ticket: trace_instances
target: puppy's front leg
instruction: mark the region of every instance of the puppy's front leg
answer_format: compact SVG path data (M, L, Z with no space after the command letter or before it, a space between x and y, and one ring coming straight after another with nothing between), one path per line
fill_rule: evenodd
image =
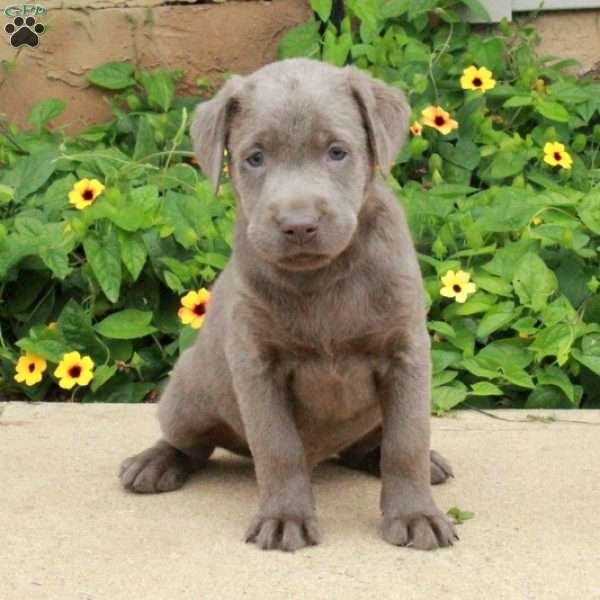
M391 366L381 379L380 383L383 417L383 428L381 452L381 470L382 484L381 507L383 514L383 537L393 545L410 546L418 549L429 550L450 545L458 538L453 526L448 519L436 506L431 493L430 479L430 358L428 336L419 335L397 354Z
M234 386L244 425L247 440L253 457L259 490L259 509L246 534L246 541L254 543L262 549L275 549L294 551L308 545L318 544L320 537L315 513L309 473L303 445L296 427L286 389L285 377L261 358L251 344L236 345L232 367Z

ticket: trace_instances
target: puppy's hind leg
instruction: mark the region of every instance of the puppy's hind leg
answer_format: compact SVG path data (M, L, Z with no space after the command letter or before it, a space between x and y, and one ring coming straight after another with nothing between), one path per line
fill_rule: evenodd
M186 380L179 375L176 371L162 394L158 409L158 415L164 438L144 451L123 461L120 468L119 477L124 487L131 491L141 493L154 493L172 491L182 486L192 472L206 465L215 448L214 436L210 436L211 420L194 400L205 390L191 389L186 385ZM182 355L178 367L191 357Z
M379 428L374 431L339 454L339 462L343 465L350 468L368 473L375 476L380 477L380 469L381 453L380 449L381 431ZM434 450L430 450L430 481L432 485L440 484L446 481L450 477L454 477L452 468L448 461L438 452Z

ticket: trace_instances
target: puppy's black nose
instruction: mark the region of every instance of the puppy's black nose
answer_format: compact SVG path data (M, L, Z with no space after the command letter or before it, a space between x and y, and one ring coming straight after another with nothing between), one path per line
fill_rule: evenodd
M305 244L313 239L316 235L318 228L318 219L313 217L301 216L296 217L287 217L280 222L280 228L285 237L289 242L300 245Z

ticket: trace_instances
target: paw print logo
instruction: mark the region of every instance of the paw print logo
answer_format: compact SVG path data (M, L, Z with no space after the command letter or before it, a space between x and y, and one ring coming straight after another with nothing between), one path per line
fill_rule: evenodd
M43 34L45 30L45 26L40 23L36 23L36 19L30 16L25 19L17 15L11 23L6 24L4 29L7 34L11 35L10 40L10 44L16 48L26 44L32 47L36 47L39 42L39 35Z

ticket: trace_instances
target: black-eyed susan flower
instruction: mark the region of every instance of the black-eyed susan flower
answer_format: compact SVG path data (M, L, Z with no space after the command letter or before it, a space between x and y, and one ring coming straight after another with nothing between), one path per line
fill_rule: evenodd
M208 304L210 297L210 292L204 288L195 291L191 291L181 298L181 307L178 312L178 315L183 324L188 325L197 330L202 327L207 311Z
M413 122L409 129L410 129L411 134L415 136L422 136L423 127L422 126L418 121L414 121L416 122Z
M441 279L443 286L440 291L441 295L448 298L454 298L459 303L463 303L467 301L468 296L476 291L476 285L470 281L470 274L464 271L460 270L456 272L449 270Z
M460 79L462 89L469 90L476 90L484 92L495 87L496 83L492 76L492 72L488 69L484 67L478 68L472 65L464 69L462 77Z
M544 161L551 166L560 166L566 169L571 169L573 161L569 153L565 151L565 146L558 142L547 142L544 147Z
M54 376L59 379L58 384L61 388L69 390L76 385L84 386L89 384L93 377L94 361L88 356L81 356L79 352L75 351L63 355L63 357L54 372Z
M15 370L16 372L14 378L18 383L24 383L28 386L32 386L38 383L42 380L43 374L47 367L47 363L44 358L29 352L27 352L18 359Z
M458 128L458 122L450 117L449 113L444 110L439 106L430 106L422 111L422 124L434 128L443 134L446 135L454 129Z
M91 205L104 190L105 186L101 182L96 179L83 179L75 183L73 188L69 193L68 197L70 203L80 210L84 209Z

